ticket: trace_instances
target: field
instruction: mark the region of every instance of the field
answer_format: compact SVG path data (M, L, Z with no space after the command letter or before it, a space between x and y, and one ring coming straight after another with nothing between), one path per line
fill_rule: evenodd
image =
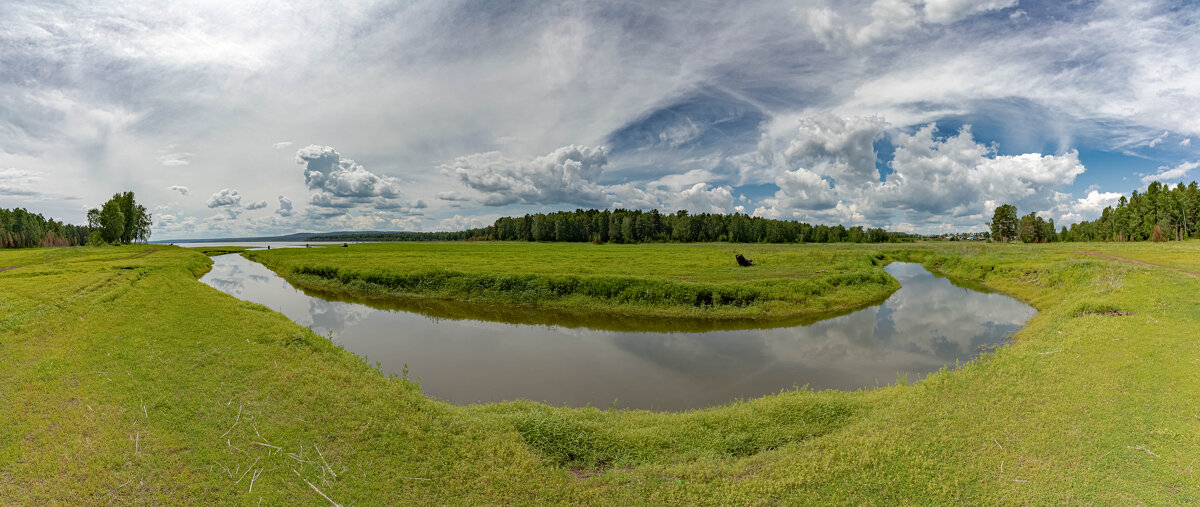
M547 243L424 243L357 244L347 248L283 249L249 252L247 256L268 266L294 284L327 296L353 296L387 302L401 302L415 298L428 304L436 300L481 303L485 319L487 307L519 305L519 309L494 319L540 324L545 318L602 327L607 321L619 328L655 327L664 324L696 328L761 326L765 323L800 324L883 301L900 286L882 270L884 262L861 249L813 246L681 244L653 244L636 246ZM736 252L756 261L753 267L739 267L735 261Z
M550 279L567 270L581 278L613 276L613 268L595 265L602 258L657 284L699 284L723 289L797 273L871 273L881 259L918 261L940 273L985 284L1026 301L1040 311L1010 346L951 371L936 372L918 383L857 392L795 390L710 409L680 413L558 408L522 401L457 408L422 395L416 382L382 376L362 360L262 306L239 301L195 281L210 265L204 254L176 247L145 246L0 251L0 503L238 503L339 504L536 503L781 503L1196 503L1200 494L1194 467L1200 459L1200 316L1200 242L1161 244L990 245L949 243L890 246L750 246L737 250L760 262L759 272L731 268L733 248L726 245L414 245L410 258L426 269L481 275L512 270ZM387 246L274 252L270 264L281 272L296 266L336 267L354 274L404 272L404 265L375 263ZM668 304L649 313L713 311ZM323 276L355 290L378 290L357 281Z

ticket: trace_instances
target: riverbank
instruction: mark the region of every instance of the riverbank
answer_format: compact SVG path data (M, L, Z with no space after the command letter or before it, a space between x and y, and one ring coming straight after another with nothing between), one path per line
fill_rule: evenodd
M171 246L0 251L0 282L0 496L4 503L70 502L311 503L429 503L1190 503L1200 500L1200 482L1192 473L1199 448L1200 378L1195 373L1200 347L1192 337L1200 319L1194 301L1200 279L1169 268L1197 271L1200 242L1178 244L1088 244L1085 250L1165 266L1161 268L1075 252L1079 245L967 245L948 243L860 249L892 259L918 261L940 273L980 282L1028 302L1040 311L1009 345L982 359L907 385L857 392L795 390L710 409L673 414L592 408L562 409L524 401L456 408L421 395L417 382L382 376L363 361L263 306L242 302L195 281L209 266L204 255Z
M439 308L438 302L468 303L488 309L473 318L535 324L554 322L620 330L661 330L663 325L685 329L733 329L771 325L802 325L884 301L900 285L881 268L885 263L865 249L815 246L687 244L604 245L582 244L471 242L467 243L422 243L356 244L346 248L286 249L246 252L246 257L265 265L296 286L328 298L357 300L404 309ZM740 268L734 258L738 252L756 261L754 266Z

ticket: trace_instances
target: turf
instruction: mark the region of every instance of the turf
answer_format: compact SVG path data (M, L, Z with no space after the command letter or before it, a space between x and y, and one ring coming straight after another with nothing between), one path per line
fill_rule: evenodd
M382 376L358 358L261 306L239 301L195 281L210 265L204 255L173 246L0 251L0 280L0 503L208 503L327 504L323 494L344 505L502 503L695 504L1196 503L1200 498L1194 467L1200 459L1200 344L1195 338L1200 310L1195 304L1200 278L1191 275L1200 243L1179 244L987 245L938 244L830 249L834 254L921 262L940 273L974 281L1023 299L1040 310L1013 343L979 360L928 376L919 383L855 392L793 390L725 406L682 413L556 408L525 401L457 408L428 398L409 380ZM821 253L823 247L789 247Z
M245 255L270 267L296 285L316 291L385 300L401 301L414 298L537 307L535 312L523 310L528 316L548 311L604 316L596 322L614 316L655 317L682 320L741 320L749 326L777 320L790 324L797 319L849 311L884 300L900 285L883 271L881 259L862 249L813 246L680 244L617 245L473 242L467 243L425 243L359 244L344 248L284 249L249 252ZM757 264L741 268L734 260L735 253L743 253Z

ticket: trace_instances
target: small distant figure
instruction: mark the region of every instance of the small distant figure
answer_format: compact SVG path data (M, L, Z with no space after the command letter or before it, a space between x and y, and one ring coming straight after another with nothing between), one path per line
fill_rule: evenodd
M739 266L748 267L754 265L753 261L744 257L744 256L740 254L736 254L736 260Z
M267 247L267 250L270 250L271 248L271 247L269 244Z
M309 244L306 243L305 248L309 248Z
M347 243L342 243L344 244L340 246L344 247L348 247L348 244Z

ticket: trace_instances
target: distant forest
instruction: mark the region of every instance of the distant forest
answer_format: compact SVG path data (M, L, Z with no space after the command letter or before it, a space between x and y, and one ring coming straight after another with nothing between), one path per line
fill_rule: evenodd
M753 217L743 214L691 214L682 210L672 214L662 214L658 210L579 210L498 218L492 226L456 232L416 233L412 232L352 234L319 237L324 241L415 241L482 240L618 243L663 242L812 243L850 242L855 243L878 243L914 241L918 236L875 228L816 225L800 222Z
M1154 241L1179 240L1190 238L1200 238L1200 186L1194 181L1186 186L1180 183L1174 188L1156 181L1149 184L1144 194L1134 190L1129 198L1122 196L1115 207L1106 207L1098 220L1077 223L1062 232L1063 239L1069 241L1135 241L1150 240Z
M1016 208L1008 204L996 208L991 224L991 238L996 241L1048 242L1061 241L1077 242L1096 241L1162 241L1200 238L1200 186L1194 181L1186 186L1180 183L1174 188L1156 181L1149 184L1144 194L1134 189L1130 197L1121 196L1116 207L1106 207L1095 221L1083 221L1056 231L1053 220L1045 220L1034 212L1018 218Z
M11 209L0 208L0 248L50 247L131 243L137 241L147 241L150 235L151 215L143 206L136 203L133 192L117 193L101 207L89 210L88 215L89 224L85 226L68 224L44 217L21 208Z
M39 214L31 213L22 208L12 209L0 208L0 248L47 247L81 245L87 243L90 227L67 224L46 218Z

